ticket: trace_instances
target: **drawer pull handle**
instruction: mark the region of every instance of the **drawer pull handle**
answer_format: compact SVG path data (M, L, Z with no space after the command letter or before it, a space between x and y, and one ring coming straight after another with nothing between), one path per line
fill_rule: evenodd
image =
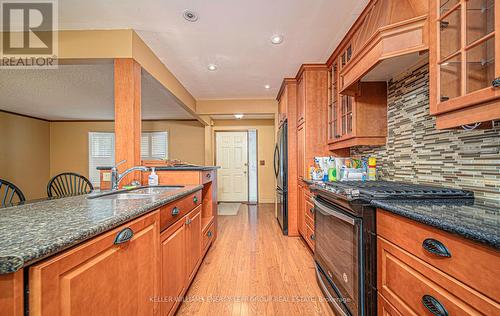
M208 231L207 235L210 239L211 238L213 234L212 235L212 231Z
M495 88L496 88L500 87L500 76L499 78L495 78L492 82L492 86Z
M116 237L114 241L114 244L118 245L119 244L125 243L131 240L134 234L134 233L131 228L126 227L116 235Z
M425 307L434 315L439 316L448 316L448 312L444 306L435 298L429 295L424 295L422 298L422 302Z
M177 216L180 212L179 208L178 207L174 207L172 210L172 216Z
M447 258L451 257L451 254L445 245L436 239L428 238L423 241L422 246L426 251L434 255Z
M193 201L196 205L198 202L198 197L196 196L193 197Z

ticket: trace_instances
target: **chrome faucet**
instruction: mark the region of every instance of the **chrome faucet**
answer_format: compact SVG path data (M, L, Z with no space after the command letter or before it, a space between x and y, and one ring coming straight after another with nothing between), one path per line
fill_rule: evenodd
M122 160L115 165L111 168L111 190L118 190L119 184L124 177L128 174L134 171L149 171L149 167L139 166L135 166L128 169L123 172L123 173L119 174L118 171L117 167L122 164L126 162L126 160Z

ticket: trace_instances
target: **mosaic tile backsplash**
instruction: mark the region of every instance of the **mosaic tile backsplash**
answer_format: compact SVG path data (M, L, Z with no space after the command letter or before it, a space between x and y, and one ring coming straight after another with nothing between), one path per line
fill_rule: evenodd
M492 200L500 200L500 125L497 121L492 129L467 131L463 130L435 130L435 120L429 113L428 64L414 68L388 82L388 134L386 146L376 147L360 147L351 149L351 156L359 156L374 155L377 159L378 177L383 180L391 180L444 186L464 189L474 191L476 198Z

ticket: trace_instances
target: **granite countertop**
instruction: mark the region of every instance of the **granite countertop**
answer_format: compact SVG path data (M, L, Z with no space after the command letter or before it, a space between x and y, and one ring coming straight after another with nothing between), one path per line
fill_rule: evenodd
M154 167L156 171L169 170L184 170L203 171L208 171L218 169L221 167L217 166L203 166L188 165L184 166L158 166ZM109 170L113 167L107 166L103 166L99 167L96 167L97 170Z
M0 274L12 273L28 265L80 243L104 232L110 230L168 203L201 189L202 185L192 186L165 192L159 195L138 199L87 199L87 195L78 196L26 204L0 209Z
M393 213L443 230L486 245L500 250L500 202L481 200L475 200L457 200L444 202L443 200L375 200L371 201L371 205L384 209Z

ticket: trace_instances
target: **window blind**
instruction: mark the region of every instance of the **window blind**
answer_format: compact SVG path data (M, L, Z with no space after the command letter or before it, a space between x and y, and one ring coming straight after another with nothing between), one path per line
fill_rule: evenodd
M89 132L89 179L95 188L100 186L100 174L96 167L109 166L113 166L115 163L115 140L114 133L110 132ZM141 159L147 160L168 159L168 132L164 131L165 132L143 132L141 136Z
M114 137L114 133L100 132L89 132L89 179L95 188L100 186L100 174L96 167L109 166L113 166L115 163L115 158Z
M164 159L168 159L168 132L143 132L141 139L141 158L147 160Z

